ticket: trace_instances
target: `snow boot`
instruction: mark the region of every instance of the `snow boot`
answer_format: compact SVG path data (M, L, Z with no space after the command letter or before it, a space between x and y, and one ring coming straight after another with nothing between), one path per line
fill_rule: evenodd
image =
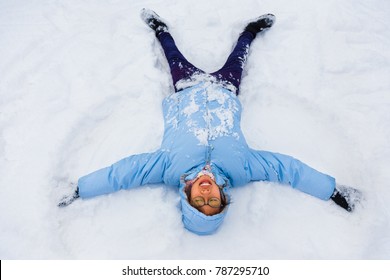
M352 212L355 208L356 204L360 202L362 198L362 194L359 190L349 187L341 185L336 185L336 186L335 190L331 198L335 203L349 212Z
M168 27L167 25L161 17L153 11L149 9L143 8L140 15L142 20L153 30L155 31L156 36L163 32L168 32Z
M252 20L245 28L244 31L247 31L253 34L254 37L256 37L256 34L268 29L274 24L275 20L275 16L272 14L266 14Z

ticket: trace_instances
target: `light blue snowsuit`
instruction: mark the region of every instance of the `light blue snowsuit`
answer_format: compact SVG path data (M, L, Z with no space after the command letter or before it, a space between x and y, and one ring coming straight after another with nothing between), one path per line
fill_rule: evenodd
M247 144L240 127L241 109L241 104L236 95L211 78L209 78L165 98L163 102L165 129L161 148L154 152L129 156L110 166L99 170L79 179L79 193L82 198L87 198L147 184L165 184L179 187L181 199L183 225L189 230L200 235L214 233L222 222L226 214L228 207L218 215L206 216L190 205L184 192L184 178L188 180L194 178L197 174L206 164L210 164L213 173L216 177L216 181L223 189L229 200L228 188L246 184L251 181L268 181L291 185L294 188L324 200L328 200L334 191L335 185L335 179L317 171L296 159L282 154L252 150Z

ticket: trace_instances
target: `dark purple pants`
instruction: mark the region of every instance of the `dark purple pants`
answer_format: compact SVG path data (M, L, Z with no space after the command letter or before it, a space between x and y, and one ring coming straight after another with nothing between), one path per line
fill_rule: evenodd
M233 85L236 89L236 94L238 94L243 68L245 64L251 42L253 41L254 37L250 32L243 32L239 37L236 46L221 69L210 74L223 83L227 83ZM176 83L181 80L190 78L194 74L206 73L204 71L198 68L189 62L178 49L170 33L166 32L162 32L157 37L159 40L169 64L175 89L177 92Z

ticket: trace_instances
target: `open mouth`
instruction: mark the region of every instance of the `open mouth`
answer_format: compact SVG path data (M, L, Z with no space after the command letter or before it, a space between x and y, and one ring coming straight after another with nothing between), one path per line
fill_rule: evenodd
M212 185L212 183L210 179L205 178L203 179L199 182L199 186L208 186Z

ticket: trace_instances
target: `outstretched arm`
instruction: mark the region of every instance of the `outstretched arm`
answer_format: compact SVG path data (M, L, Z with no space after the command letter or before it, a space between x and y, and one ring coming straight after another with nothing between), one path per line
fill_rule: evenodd
M108 167L96 171L79 179L78 182L78 187L80 198L87 198L110 193L122 189L126 189L147 184L155 184L163 182L163 175L165 168L165 153L159 150L157 152L134 155L130 156L119 161Z
M72 194L66 196L58 203L58 207L66 207L80 197L83 198L88 198L110 193L117 191L121 189L126 189L147 184L155 184L163 182L163 176L165 168L165 153L159 150L153 153L147 153L130 156L119 161L108 167L101 169L82 177L78 180L78 184L72 187L76 187Z
M258 151L252 150L251 156L249 164L252 180L255 181L263 180L267 181L278 182L284 184L288 184L294 188L323 200L329 200L335 189L335 179L314 169L294 158L286 155L262 151Z

